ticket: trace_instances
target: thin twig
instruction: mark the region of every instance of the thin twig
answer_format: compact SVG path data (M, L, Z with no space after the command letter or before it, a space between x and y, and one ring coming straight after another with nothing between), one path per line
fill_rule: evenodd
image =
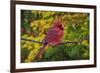
M82 41L76 41L74 42L63 42L59 43L59 45L64 44L81 44ZM20 39L23 40L31 42L40 43L38 44L43 44L43 42L38 42L40 41L33 40L22 38Z
M73 42L63 42L59 43L59 45L62 44L81 44L81 41L75 41Z
M28 42L33 42L41 44L43 44L43 42L41 42L33 40L22 38L21 39L21 40L30 41Z

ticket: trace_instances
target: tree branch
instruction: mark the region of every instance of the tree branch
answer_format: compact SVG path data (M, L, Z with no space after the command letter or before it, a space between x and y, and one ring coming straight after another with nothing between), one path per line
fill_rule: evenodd
M43 44L43 42L41 42L33 40L22 38L21 39L21 40L30 41L28 42L33 42L41 44Z
M74 42L62 42L57 45L68 44L81 44L82 41L76 41ZM41 42L33 40L22 38L21 39L21 40L30 41L28 42L33 42L41 44L43 44L43 42Z

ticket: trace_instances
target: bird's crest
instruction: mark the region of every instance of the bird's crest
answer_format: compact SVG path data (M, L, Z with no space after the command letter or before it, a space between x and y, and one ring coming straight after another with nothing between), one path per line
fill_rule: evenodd
M62 23L61 18L60 16L56 16L53 24L53 27L60 27L62 30L64 27Z

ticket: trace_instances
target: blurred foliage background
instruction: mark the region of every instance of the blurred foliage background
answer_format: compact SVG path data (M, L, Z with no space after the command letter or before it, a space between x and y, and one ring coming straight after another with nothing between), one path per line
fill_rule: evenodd
M82 43L80 44L64 44L56 46L47 46L46 49L45 54L43 55L41 60L36 60L35 57L36 56L39 49L42 45L38 43L22 40L21 41L21 62L25 63L41 61L56 61L73 60L84 60L89 59L89 14L87 13L68 12L61 12L47 11L31 10L21 10L21 38L23 38L33 40L39 41L41 42L44 38L45 37L48 30L50 28L54 21L56 16L59 15L61 18L62 22L64 26L64 36L63 41L71 41L73 42L82 40Z

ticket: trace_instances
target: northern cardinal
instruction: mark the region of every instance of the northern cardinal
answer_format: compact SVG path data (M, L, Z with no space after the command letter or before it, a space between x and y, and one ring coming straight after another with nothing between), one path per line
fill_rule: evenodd
M59 44L62 40L64 33L64 28L62 22L61 24L61 19L57 16L53 24L53 25L48 31L45 38L43 40L43 46L40 48L38 53L36 57L38 59L40 59L43 54L45 51L45 47L48 45L54 45L52 46Z

